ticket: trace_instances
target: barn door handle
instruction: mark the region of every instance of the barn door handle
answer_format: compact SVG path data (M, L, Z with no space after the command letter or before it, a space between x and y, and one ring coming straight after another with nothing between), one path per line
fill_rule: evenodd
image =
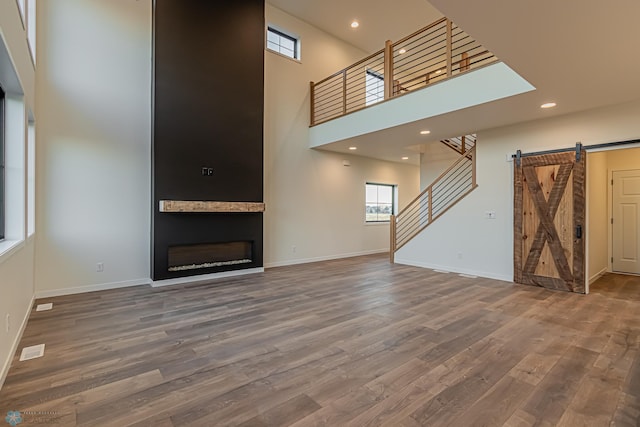
M576 228L576 237L577 239L581 239L582 237L582 225L577 225Z

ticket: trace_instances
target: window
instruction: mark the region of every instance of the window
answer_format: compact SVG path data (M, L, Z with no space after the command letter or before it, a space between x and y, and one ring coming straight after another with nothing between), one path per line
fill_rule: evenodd
M21 16L23 24L24 24L25 20L25 0L17 0L17 2Z
M36 151L35 144L35 123L31 118L28 123L27 142L27 223L27 235L30 236L34 234L35 230L35 152Z
M366 183L366 198L365 202L366 206L366 222L386 222L390 221L390 216L396 212L397 201L397 186L388 184L382 184Z
M293 59L300 59L299 50L299 40L295 37L270 27L268 27L267 34L267 47L268 49L286 56Z
M4 105L5 103L5 93L0 86L0 240L4 240L5 236L5 150L4 145L5 123Z
M384 98L384 76L376 71L367 68L366 73L366 106L374 104L383 100Z
M27 34L28 44L30 48L32 57L34 65L36 61L36 0L27 0L27 9L26 13L27 17Z

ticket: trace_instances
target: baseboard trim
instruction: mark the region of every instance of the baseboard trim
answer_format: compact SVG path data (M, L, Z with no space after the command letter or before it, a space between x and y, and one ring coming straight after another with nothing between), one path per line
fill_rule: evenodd
M470 269L458 268L452 266L448 266L414 261L412 260L400 259L396 258L394 263L412 266L437 270L444 270L453 273L463 274L507 282L513 283L513 278L508 276Z
M385 253L389 252L388 248L380 249L356 252L339 254L332 255L326 256L291 260L274 262L265 264L265 268L270 268L287 266L317 262L361 256Z
M118 282L114 282L101 284L80 286L71 288L65 288L53 290L37 291L36 294L36 299L47 298L69 295L92 292L108 290L128 287L146 285L148 285L152 282L147 278L142 279L138 279Z
M222 278L241 276L252 274L263 273L265 269L261 267L257 268L238 270L228 271L224 272L209 274L170 279L159 280L150 282L152 287L160 287L184 284L191 284L209 281Z
M593 284L596 281L600 278L605 274L607 273L607 268L605 267L600 271L590 278L589 279L589 285Z
M11 347L11 349L7 359L4 363L0 372L0 389L2 389L12 363L14 357L26 328L30 315L34 305L35 299L35 295L31 299L29 306L23 319L17 335Z

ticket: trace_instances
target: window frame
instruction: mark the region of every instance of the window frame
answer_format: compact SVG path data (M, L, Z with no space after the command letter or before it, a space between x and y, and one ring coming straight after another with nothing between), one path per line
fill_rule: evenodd
M6 168L6 155L5 142L6 124L5 103L6 95L1 85L0 87L0 241L5 240L6 224L6 210L5 206L6 190L6 176L5 172Z
M27 124L27 140L26 144L27 156L27 178L26 183L27 221L26 223L27 237L32 237L35 233L35 210L36 200L35 193L36 167L36 131L35 120L31 117L33 116L30 112Z
M384 100L384 75L370 68L365 68L365 106L370 106L380 102ZM374 90L369 88L370 77L372 78L376 78L376 86ZM370 96L375 98L375 100L368 101Z
M265 41L265 48L269 51L278 54L295 61L300 61L300 38L293 35L271 25L267 26ZM293 42L293 56L291 56L278 50L273 49L269 47L269 33L272 33L278 36L278 37L286 39ZM281 48L282 46L279 42L277 47Z
M34 66L36 65L36 49L37 27L37 23L36 0L25 0L25 12L27 39L27 43L31 56L32 61Z
M22 22L23 28L27 29L26 28L26 0L16 0L20 14L20 15Z
M390 218L386 219L382 219L370 220L367 217L368 214L367 209L369 205L367 198L367 190L368 186L385 187L391 188L391 213L388 215L394 215L397 213L398 201L398 187L396 184L392 184L375 182L371 182L367 181L365 184L365 224L382 224L390 222ZM376 201L376 206L380 207L379 197ZM381 214L377 213L375 214L378 216Z

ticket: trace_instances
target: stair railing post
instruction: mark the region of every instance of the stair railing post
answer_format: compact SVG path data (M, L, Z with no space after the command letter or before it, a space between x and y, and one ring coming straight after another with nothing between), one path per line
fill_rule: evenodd
M447 19L446 22L446 46L447 76L449 79L452 75L452 24L451 20Z
M396 246L396 219L395 215L391 215L390 218L390 263L394 263L395 254Z
M468 71L470 67L470 62L468 52L463 52L461 55L460 66L459 64L460 72Z
M393 54L392 43L389 39L385 42L384 59L384 98L385 100L393 97L394 95L393 91L394 87L393 66Z
M315 124L315 111L314 113L315 107L315 88L314 83L312 80L310 83L310 126L316 125Z
M472 151L471 156L472 154L472 188L476 186L476 154L477 150L475 145L471 150Z
M347 70L344 70L342 74L343 74L343 86L342 90L343 94L343 115L345 115L347 111Z
M433 199L433 194L432 196L433 190L433 186L429 186L428 195L428 224L432 223L433 213L432 207Z

